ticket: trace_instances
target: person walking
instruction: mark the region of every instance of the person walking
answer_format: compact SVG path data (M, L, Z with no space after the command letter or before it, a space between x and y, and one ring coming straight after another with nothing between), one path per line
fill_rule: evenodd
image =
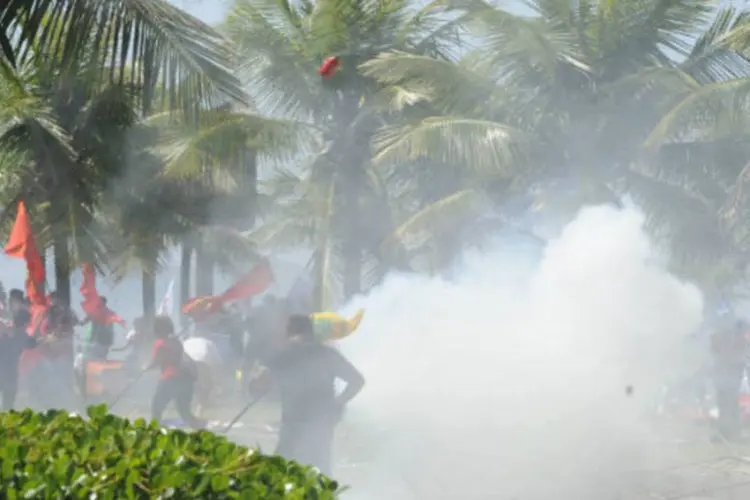
M153 322L153 333L155 337L151 362L144 370L160 369L161 374L152 401L151 410L152 420L161 421L165 409L171 402L175 403L179 414L185 424L196 430L205 428L206 422L193 415L191 407L194 395L197 373L194 365L186 354L181 341L175 334L173 323L169 317L163 316L157 316Z

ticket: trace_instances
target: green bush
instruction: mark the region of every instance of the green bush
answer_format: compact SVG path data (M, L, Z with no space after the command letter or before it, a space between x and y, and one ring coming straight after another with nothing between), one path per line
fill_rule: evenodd
M336 482L305 466L276 457L264 456L258 452L238 445L207 431L189 433L177 430L164 430L156 424L139 419L133 422L108 414L106 406L89 407L87 420L58 410L39 414L29 410L0 414L0 419L4 436L0 450L0 499L28 498L139 499L143 498L264 499L335 499L341 490Z

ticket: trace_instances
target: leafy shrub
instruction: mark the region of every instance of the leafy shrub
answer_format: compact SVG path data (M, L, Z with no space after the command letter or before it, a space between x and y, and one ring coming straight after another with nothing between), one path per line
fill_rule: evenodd
M265 456L207 431L189 433L177 430L166 430L140 419L133 422L108 414L106 406L89 407L87 419L59 411L36 413L30 410L0 414L4 438L0 447L0 498L62 498L131 499L151 498L256 499L335 499L341 490L336 482L305 466L276 457Z

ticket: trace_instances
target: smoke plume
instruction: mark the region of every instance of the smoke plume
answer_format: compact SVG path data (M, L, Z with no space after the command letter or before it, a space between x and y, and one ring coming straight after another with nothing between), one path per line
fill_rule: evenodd
M629 472L642 466L652 450L653 436L647 423L648 412L664 382L686 369L685 337L699 327L702 315L702 296L697 288L676 278L659 265L660 255L644 231L644 218L638 211L605 206L585 208L546 248L534 266L498 245L497 251L468 254L448 279L392 275L377 289L350 306L367 308L361 328L340 347L364 373L368 384L347 415L346 448L362 446L362 465L341 472L341 479L352 486L350 498L422 498L429 499L488 498L530 500L605 500L616 496Z

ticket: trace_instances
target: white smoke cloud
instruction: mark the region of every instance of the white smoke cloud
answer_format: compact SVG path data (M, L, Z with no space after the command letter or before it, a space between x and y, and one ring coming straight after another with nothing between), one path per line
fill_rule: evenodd
M686 366L685 337L700 326L703 300L698 289L675 278L657 264L659 256L643 230L643 216L636 210L595 207L582 210L557 239L550 242L536 267L501 246L496 252L468 255L449 281L429 277L391 276L382 286L350 306L367 308L363 325L340 346L367 377L367 388L353 404L348 420L350 446L359 441L371 461L354 472L342 470L340 477L352 485L351 498L488 498L530 500L600 500L611 498L628 471L635 469L649 452L650 437L643 416L662 382ZM634 397L624 395L628 384L634 386Z

